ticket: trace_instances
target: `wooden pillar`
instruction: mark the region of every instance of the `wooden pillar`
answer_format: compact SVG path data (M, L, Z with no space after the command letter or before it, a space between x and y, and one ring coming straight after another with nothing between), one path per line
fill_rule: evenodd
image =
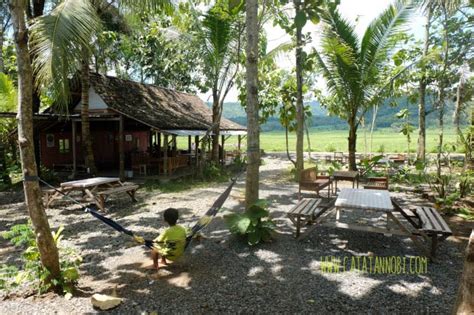
M158 157L161 158L161 133L158 132L157 135L157 145L158 149L157 154L158 152Z
M192 139L190 135L188 137L188 153L191 153L191 149L192 145L191 146L192 142Z
M76 122L72 120L71 122L72 124L72 144L71 142L72 148L73 166L72 178L75 178L77 173L77 169L76 150Z
M199 136L195 136L195 161L196 167L199 163Z
M219 152L220 157L222 165L223 164L225 163L225 153L224 149L225 141L225 135L221 135L221 152ZM221 154L222 151L222 156Z
M176 135L172 135L172 156L176 156L177 146Z
M164 145L163 150L164 148L163 161L163 172L166 176L168 173L168 135L166 134L164 134Z
M124 124L123 117L124 116L120 115L119 120L119 176L121 180L125 180L124 165Z
M148 146L149 150L148 150L151 154L153 147L153 131L150 127L149 134L149 141Z
M242 138L241 135L238 135L238 148L239 154L240 156L241 146L241 142Z

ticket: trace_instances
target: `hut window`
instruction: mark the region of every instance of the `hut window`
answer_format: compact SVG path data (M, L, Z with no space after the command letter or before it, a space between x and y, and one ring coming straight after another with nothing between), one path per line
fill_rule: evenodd
M62 153L69 153L70 149L69 143L69 139L59 139L59 152Z
M55 138L54 140L54 134L47 134L46 137L46 143L48 148L50 148L54 147L55 141L54 142Z
M131 140L133 139L131 134L127 134L126 136L125 134L125 141L129 142L133 141Z

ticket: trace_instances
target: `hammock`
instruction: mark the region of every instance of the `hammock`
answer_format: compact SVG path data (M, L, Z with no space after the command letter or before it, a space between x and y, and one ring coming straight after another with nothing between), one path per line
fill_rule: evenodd
M214 203L199 220L195 223L190 232L186 238L185 250L188 247L195 235L201 231L210 223L227 199L238 177L238 176L231 181L231 182L224 192L220 195ZM89 206L84 208L85 212L89 213L96 218L113 228L119 232L129 235L150 249L157 247L160 243L150 240L144 239L133 232L125 228L113 220L100 214ZM74 202L79 204L78 202L46 182L41 179L38 179L43 183L59 192Z

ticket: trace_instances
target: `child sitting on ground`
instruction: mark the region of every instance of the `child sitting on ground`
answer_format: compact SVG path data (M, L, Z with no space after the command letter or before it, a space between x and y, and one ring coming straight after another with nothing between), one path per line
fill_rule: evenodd
M158 258L161 257L161 264L167 264L166 259L173 261L179 258L184 252L186 240L186 230L183 226L175 224L179 217L179 213L177 209L169 208L164 211L164 220L171 226L161 233L154 241L156 245L152 251L151 255L154 268L159 269Z

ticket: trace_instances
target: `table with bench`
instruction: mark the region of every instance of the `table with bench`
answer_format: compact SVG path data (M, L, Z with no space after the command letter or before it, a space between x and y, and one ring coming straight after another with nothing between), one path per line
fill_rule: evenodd
M87 200L96 204L100 210L105 211L105 203L109 196L115 194L124 193L128 194L133 202L136 202L135 193L139 186L132 183L122 182L119 178L109 177L97 177L80 180L72 181L61 183L59 188L43 190L43 192L45 199L45 206L48 208L53 201L64 197L75 191L80 191Z
M335 189L335 193L337 193L337 185L338 181L351 181L352 183L352 188L355 188L355 184L357 183L357 189L359 186L359 173L356 171L334 171L332 175L334 181Z
M453 234L449 227L435 208L418 207L413 215L409 215L395 202L391 199L388 191L384 190L358 189L342 189L336 200L322 205L321 199L303 199L289 212L288 217L296 226L296 236L300 241L306 237L319 226L332 227L379 233L389 236L394 235L409 237L417 248L427 257L435 258L438 243ZM363 215L364 211L379 212L386 216L386 222L376 226L358 222L341 222L341 211L356 211ZM431 250L427 250L422 240L431 241ZM301 226L311 224L304 233L300 235ZM407 223L399 220L400 214L407 220ZM331 214L335 216L335 220L327 220Z

